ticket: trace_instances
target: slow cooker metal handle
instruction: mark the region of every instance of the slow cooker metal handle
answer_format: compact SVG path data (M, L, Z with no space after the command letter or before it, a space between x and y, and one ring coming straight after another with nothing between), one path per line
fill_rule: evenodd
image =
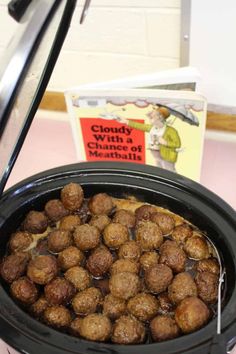
M210 348L210 354L226 354L226 342L224 334L222 334L222 325L221 321L222 301L221 303L222 296L221 298L222 292L222 284L224 283L225 277L225 269L223 268L221 258L219 254L218 250L212 242L208 238L208 240L214 249L216 253L220 268L220 272L218 286L218 293L217 314L217 325L216 332L213 338Z

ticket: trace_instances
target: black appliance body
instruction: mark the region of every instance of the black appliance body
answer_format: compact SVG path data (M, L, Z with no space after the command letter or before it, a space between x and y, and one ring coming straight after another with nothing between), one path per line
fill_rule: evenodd
M221 318L222 334L216 337L216 318L203 328L193 333L166 342L124 346L107 343L96 343L77 338L58 332L35 320L17 306L8 294L3 282L0 288L0 331L2 339L22 353L39 354L63 354L67 353L80 354L106 353L111 354L137 354L141 353L158 354L190 354L225 353L234 341L236 330L236 234L236 212L222 200L214 194L200 185L182 176L158 168L130 163L102 162L90 162L64 166L38 174L21 182L5 192L0 200L0 251L4 253L9 236L19 226L27 212L32 209L41 210L48 199L59 197L60 189L67 183L74 182L82 184L86 198L98 192L105 192L117 197L135 196L139 200L162 206L182 216L205 232L214 243L219 252L226 270L226 290Z

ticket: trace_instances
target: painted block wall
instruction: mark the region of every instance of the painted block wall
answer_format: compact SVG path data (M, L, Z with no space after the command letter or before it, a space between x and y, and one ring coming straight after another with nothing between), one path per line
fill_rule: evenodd
M127 76L154 72L178 67L180 59L180 30L181 0L92 0L90 9L84 24L80 26L79 21L84 1L79 0L77 5L68 36L66 40L50 81L48 89L53 90L63 90L69 87L91 82L120 78ZM8 0L0 0L0 56L3 54L11 37L17 29L17 24L7 15L7 6Z

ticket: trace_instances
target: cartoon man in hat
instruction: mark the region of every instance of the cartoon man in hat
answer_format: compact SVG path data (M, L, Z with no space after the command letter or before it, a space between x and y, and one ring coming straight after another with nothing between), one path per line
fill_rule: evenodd
M176 129L167 123L167 119L170 115L170 111L165 107L157 105L153 105L152 110L147 115L149 119L150 124L146 124L137 122L123 118L119 120L122 123L126 124L131 127L149 133L148 141L148 145L151 152L155 161L156 166L164 168L171 171L175 171L175 164L177 160L178 154L178 150L181 146L181 141L178 133Z

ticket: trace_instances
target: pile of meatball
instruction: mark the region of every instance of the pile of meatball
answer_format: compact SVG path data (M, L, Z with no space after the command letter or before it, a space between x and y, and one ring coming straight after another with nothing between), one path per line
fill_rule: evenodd
M183 219L177 223L172 213L149 204L144 204L133 211L117 208L112 197L105 193L99 193L85 200L82 187L76 183L69 183L62 188L59 199L49 200L42 211L31 210L25 217L19 229L10 236L6 254L1 261L0 273L5 283L9 284L9 292L18 304L35 318L56 329L87 340L120 344L131 344L165 341L197 330L207 324L213 315L212 307L217 301L219 265L206 238L198 230Z

